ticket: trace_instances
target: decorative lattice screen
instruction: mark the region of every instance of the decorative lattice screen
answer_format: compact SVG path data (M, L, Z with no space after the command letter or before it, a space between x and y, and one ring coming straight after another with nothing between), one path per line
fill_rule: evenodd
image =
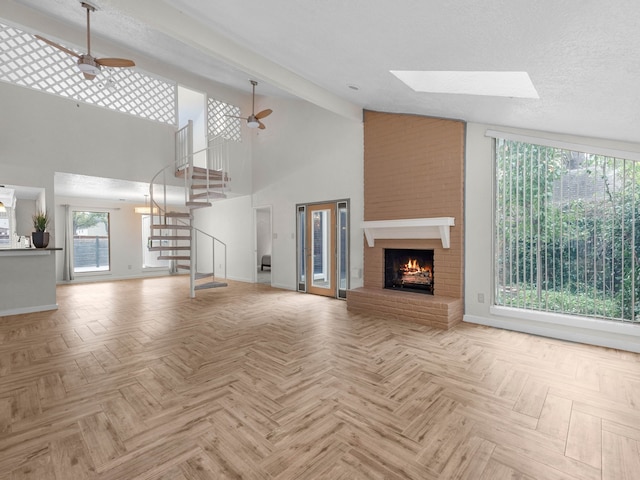
M37 39L32 35L16 28L0 23L0 80L36 89L145 118L177 126L176 114L177 84L159 79L129 68L103 68L100 74L92 81L85 80L77 68L74 58ZM63 45L67 48L80 54L85 53L73 46Z
M241 142L241 126L239 118L228 117L229 115L236 116L240 116L240 108L217 100L209 97L207 112L207 131L209 137L220 136L228 140Z

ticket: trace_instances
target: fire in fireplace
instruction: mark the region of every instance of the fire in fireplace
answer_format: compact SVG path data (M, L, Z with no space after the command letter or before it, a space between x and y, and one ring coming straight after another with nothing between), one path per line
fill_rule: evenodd
M429 294L433 295L434 289L434 270L433 266L434 250L408 249L385 249L384 253L385 259L385 283L384 287L390 289L400 289L413 292Z

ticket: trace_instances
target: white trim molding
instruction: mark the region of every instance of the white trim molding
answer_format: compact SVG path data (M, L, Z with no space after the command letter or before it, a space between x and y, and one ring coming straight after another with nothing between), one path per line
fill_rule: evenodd
M640 152L628 150L624 150L592 144L575 143L557 139L531 135L488 129L485 133L485 137L496 138L501 138L507 140L558 148L571 151L584 152L632 160L636 161L640 161Z
M48 311L54 310L58 310L58 304L51 304L47 305L41 305L30 307L24 307L4 310L0 310L0 317L18 315Z
M491 306L489 316L471 315L465 314L463 318L464 322L479 324L504 329L575 342L613 348L640 353L640 325L583 317L550 313L496 306Z
M450 248L450 227L455 226L455 219L452 217L439 217L437 218L424 218L374 221L366 221L362 222L362 227L364 231L368 246L373 247L376 239L441 239L443 248Z

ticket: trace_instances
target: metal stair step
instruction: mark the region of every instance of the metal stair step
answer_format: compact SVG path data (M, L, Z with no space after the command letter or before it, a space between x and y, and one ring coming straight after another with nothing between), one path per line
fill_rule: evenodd
M190 169L191 174L202 175L206 174L208 171L210 175L216 175L220 176L223 174L222 170L209 169L202 167L196 166L192 166ZM189 171L189 168L182 168L175 171L175 177L184 177L185 173Z
M148 250L151 251L179 251L177 250L183 251L187 250L187 251L191 249L191 246L157 246L155 247L149 247Z
M157 235L153 235L148 237L149 239L154 240L191 240L191 235L177 235L167 236Z
M190 265L178 264L176 266L177 269L190 270Z
M156 258L159 260L190 260L190 256L178 255L161 255Z
M226 181L226 178L219 172L210 172L208 177L206 173L199 174L197 173L192 174L191 177L192 180L200 180L219 181L223 180L223 177Z
M190 218L192 217L191 213L187 212L167 212L166 211L165 216L171 218Z
M173 224L175 225L165 224L154 224L150 227L153 229L158 229L179 230L190 230L192 227L189 225Z
M186 201L186 206L191 209L201 208L213 206L211 202L204 202L188 201L187 203Z
M226 195L222 193L218 192L214 192L208 191L209 192L195 193L190 194L190 198L194 199L201 198L226 198Z
M196 290L215 288L225 287L229 285L225 282L224 282L212 281L214 282L209 282L197 285L193 288Z
M209 183L208 185L206 184L192 184L191 187L192 190L210 189L223 188L225 185L222 183Z
M207 273L195 272L194 277L195 275L195 279L200 279L209 277L213 278L214 274L212 273Z

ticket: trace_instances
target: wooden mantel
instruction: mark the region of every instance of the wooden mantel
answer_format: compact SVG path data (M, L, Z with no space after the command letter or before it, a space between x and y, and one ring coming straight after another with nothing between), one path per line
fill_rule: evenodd
M452 217L439 217L435 218L421 218L392 220L370 221L361 222L363 227L368 246L373 247L376 239L441 239L443 248L450 249L450 227L455 225L455 219Z

